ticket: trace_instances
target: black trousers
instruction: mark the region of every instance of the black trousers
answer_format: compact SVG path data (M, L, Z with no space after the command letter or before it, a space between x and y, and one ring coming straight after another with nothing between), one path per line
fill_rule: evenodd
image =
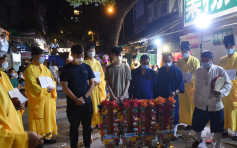
M224 111L223 109L219 111L208 111L208 107L206 110L206 111L199 109L195 107L193 115L192 123L192 127L194 131L199 132L203 130L210 119L210 125L211 133L214 133L223 132L224 126Z
M78 132L80 124L82 124L83 128L83 138L84 146L86 147L90 147L91 133L91 123L93 112L92 102L88 102L83 106L76 106L73 104L68 104L67 109L67 114L68 120L70 124L70 132L69 137L70 135L70 142L71 148L77 148L78 143L79 131Z

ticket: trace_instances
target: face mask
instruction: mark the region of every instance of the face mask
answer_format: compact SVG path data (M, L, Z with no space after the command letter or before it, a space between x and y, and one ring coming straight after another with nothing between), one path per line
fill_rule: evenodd
M14 73L10 73L10 76L15 77L16 74Z
M81 64L83 63L84 59L82 58L79 58L75 59L76 64L80 65Z
M149 65L141 65L142 69L146 70L147 69L149 68Z
M8 62L4 62L3 64L2 62L2 69L4 70L8 68Z
M202 62L201 65L205 68L210 68L212 65L212 63L208 62Z
M45 59L43 58L45 57L40 57L39 60L40 63L43 64Z
M229 55L232 55L235 51L235 49L233 48L229 49L226 49L226 53Z
M88 52L88 57L90 58L94 58L95 54L95 52Z
M114 58L114 62L119 64L122 63L122 56L117 56Z
M182 53L182 57L186 59L189 57L189 53Z
M15 78L18 78L18 75L15 75Z
M157 68L152 69L155 71L157 71Z
M167 62L169 63L164 63L164 66L167 67L171 67L172 66L172 62Z
M21 78L23 78L23 75L21 74L18 76Z

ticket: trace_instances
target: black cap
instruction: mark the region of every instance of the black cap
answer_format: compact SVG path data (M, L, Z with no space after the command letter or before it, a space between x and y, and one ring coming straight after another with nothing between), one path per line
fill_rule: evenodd
M204 50L201 54L201 57L204 57L209 59L213 59L213 55L214 56L212 51L208 50Z
M190 50L191 50L191 47L189 41L185 41L181 42L181 50L185 51Z
M235 39L233 34L231 35L225 36L224 38L224 42L223 42L225 46L226 47L230 46L234 46L235 44Z
M43 51L40 47L34 46L32 49L32 54L31 52L32 57L34 55L44 54L44 49Z

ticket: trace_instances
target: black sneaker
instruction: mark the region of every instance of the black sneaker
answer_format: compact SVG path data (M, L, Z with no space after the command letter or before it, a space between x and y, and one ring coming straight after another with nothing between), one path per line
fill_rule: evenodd
M237 141L237 136L233 136L231 139L235 141Z
M57 141L58 140L48 139L43 139L45 145L46 144L55 144Z
M222 136L223 137L227 137L228 136L228 132L226 132L224 133L223 131Z
M192 130L192 127L189 125L185 127L185 130L189 131Z
M201 142L202 144L202 139L200 142L196 140L194 143L193 141L192 148L198 148L198 146Z

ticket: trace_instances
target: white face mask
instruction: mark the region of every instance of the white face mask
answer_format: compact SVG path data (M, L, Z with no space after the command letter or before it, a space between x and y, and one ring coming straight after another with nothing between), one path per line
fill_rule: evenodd
M21 74L20 73L19 78L23 78L23 75Z
M171 67L172 66L172 62L167 62L169 63L164 63L164 66L167 67Z
M117 56L114 58L114 62L120 64L122 63L122 56Z
M14 77L17 75L14 73L10 73L11 76Z
M2 62L2 69L5 70L8 68L8 62L4 62L3 64Z
M94 58L95 56L95 52L88 52L88 57L90 58Z
M78 64L79 65L83 63L84 59L85 58L76 58L75 60L76 64Z
M18 78L18 75L16 73L15 78Z
M182 53L182 57L186 59L189 57L189 53Z

